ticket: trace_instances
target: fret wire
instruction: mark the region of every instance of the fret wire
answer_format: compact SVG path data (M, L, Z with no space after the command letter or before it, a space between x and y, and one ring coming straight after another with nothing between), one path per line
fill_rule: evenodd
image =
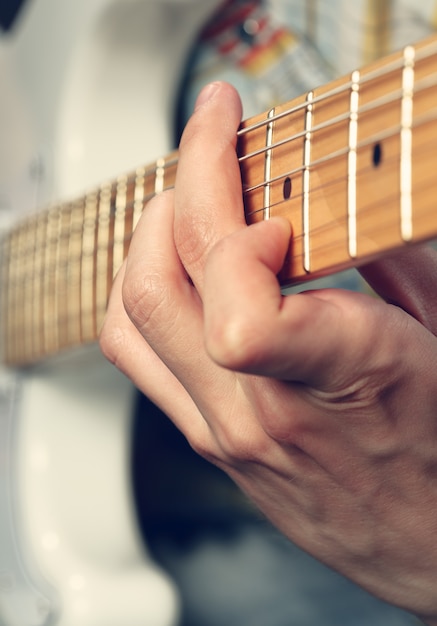
M106 312L106 308L108 295L108 251L110 228L111 185L108 183L101 188L99 200L97 226L96 276L96 322L98 330Z
M265 220L270 218L270 183L272 160L272 153L271 146L273 142L273 122L270 122L266 128L266 143L267 149L265 153L264 176L264 182L265 180L264 188L263 201L264 207L263 216ZM268 118L273 119L276 110L273 108L268 112Z
M47 214L43 213L36 216L36 223L35 242L33 260L34 273L33 282L32 295L34 322L33 353L40 354L44 349L44 311L43 288L43 262L45 245L46 229L46 222Z
M155 194L161 193L164 189L164 182L165 168L166 164L164 158L160 158L156 161L155 180Z
M69 343L74 343L81 340L82 335L81 324L81 269L84 207L84 197L71 204L71 218L69 230L68 253L68 319L67 330Z
M351 258L355 258L357 254L357 155L358 133L359 86L360 76L359 71L355 71L352 75L350 101L349 141L348 152L348 175L347 186L348 208L348 250Z
M95 311L95 255L97 212L98 194L94 192L87 195L85 201L82 246L81 288L81 318L82 335L85 340L96 338L97 333Z
M44 339L43 346L45 353L49 353L56 348L57 342L56 328L54 323L56 312L56 305L53 300L52 295L54 291L54 277L52 257L56 255L53 249L53 243L56 233L56 229L54 215L54 209L52 208L48 211L45 229L45 241L43 259L43 274L42 293L43 315L43 335Z
M303 234L303 267L306 272L310 272L310 205L309 201L310 191L310 174L311 152L312 129L313 119L313 100L314 92L310 91L306 96L307 106L305 116L305 135L303 157L303 175L302 186L303 190L302 199L302 218L303 224L302 228Z
M32 297L33 283L33 274L34 268L33 264L34 248L34 218L28 221L24 230L25 250L24 255L21 262L24 269L23 284L23 288L26 306L24 307L25 313L24 330L23 334L25 338L25 344L24 348L27 355L32 355L34 347L35 323L35 314L34 310L35 304Z
M18 319L18 290L19 286L18 273L19 245L18 243L19 235L19 230L11 233L9 240L10 244L9 247L10 253L8 277L8 283L9 287L10 301L8 319L8 337L10 337L10 348L7 353L9 355L12 351L12 354L20 352L19 344Z
M414 72L414 61L415 51L412 46L407 46L404 51L404 66L402 74L401 126L400 137L400 206L401 236L404 241L411 241L413 235L412 212L412 136L413 114Z
M70 242L71 232L73 227L71 217L71 204L62 204L60 209L59 242L57 260L57 286L58 332L60 345L66 345L69 343L68 328L64 325L59 325L59 320L65 313L69 311L69 291L70 287L69 266L69 254L71 257Z
M146 199L145 196L145 180L146 172L145 168L138 168L136 172L135 181L134 201L133 206L133 215L132 230L135 230L136 227L143 211L144 204Z
M115 215L114 218L113 256L112 262L113 262L112 274L114 278L123 263L124 257L124 240L125 218L127 194L127 177L123 177L118 179L116 190Z
M382 78L399 69L403 68L405 62L402 57L386 63L382 69L376 69L371 72L367 72L362 78L361 84L363 85L377 78ZM330 90L321 95L314 98L314 105L319 104L325 100L348 91L351 87L351 81ZM426 60L432 54L437 53L437 42L433 42L416 52L416 60ZM304 112L306 106L304 102L278 114L272 121L277 121L289 115L296 113L300 111ZM252 125L239 129L237 135L241 136L264 127L270 121L266 120L262 120Z

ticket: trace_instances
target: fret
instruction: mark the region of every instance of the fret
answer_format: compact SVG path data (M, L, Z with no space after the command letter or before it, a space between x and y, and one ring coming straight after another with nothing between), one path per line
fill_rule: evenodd
M303 232L302 209L303 185L302 166L305 132L305 117L306 97L302 96L295 101L297 103L292 113L283 114L290 107L283 105L276 107L275 117L274 142L272 148L272 159L270 191L271 208L270 212L272 216L280 216L288 218L293 227L293 238L290 251L285 261L284 266L280 274L281 279L291 275L299 276L305 273L303 266Z
M401 235L404 242L411 241L413 236L412 227L412 135L413 113L414 71L414 61L415 51L412 46L407 46L404 51L404 66L402 74L401 126L400 149L400 213Z
M155 184L154 193L157 194L163 191L165 187L164 183L165 173L165 158L159 158L156 163L155 174Z
M18 329L24 329L17 333L17 343L19 347L19 353L23 355L27 354L27 338L28 334L25 329L27 308L33 305L28 299L25 289L26 283L26 276L27 262L22 260L26 259L26 223L24 227L19 229L17 240L16 279L17 283L17 288L16 292L17 298L17 305L15 309L16 323ZM20 306L21 302L25 305Z
M126 192L126 204L124 224L123 251L123 257L122 261L126 258L130 244L134 227L135 214L134 216L135 208L135 194L137 186L137 173L134 173L127 177Z
M3 295L8 297L8 302L4 304L7 310L6 321L7 319L6 329L6 334L4 337L4 348L7 361L15 362L19 353L18 339L20 335L19 328L19 323L17 318L18 308L18 285L19 285L17 273L18 269L19 251L18 240L19 234L18 230L13 230L8 239L8 249L9 255L7 277L7 289Z
M113 240L112 263L112 273L113 279L123 263L125 248L124 244L125 236L126 202L127 200L127 177L125 176L118 179L116 189L115 211L113 229Z
M110 267L109 256L110 234L111 195L111 185L107 184L100 189L99 200L97 224L97 242L96 265L96 326L99 331L105 315L109 292L108 277L108 268Z
M272 169L272 154L273 132L274 125L273 121L269 121L266 127L266 142L264 174L264 190L263 205L264 209L263 214L264 219L270 219L270 182ZM271 120L275 114L275 108L272 108L268 114L268 119Z
M429 41L416 46L416 51L414 69L415 84L414 95L414 115L412 149L412 194L413 216L413 241L418 241L431 236L430 227L434 224L435 208L435 180L437 97L436 89L437 75L437 38L434 42L434 54L426 54L429 47Z
M242 178L242 185L244 193L244 199L246 219L248 223L253 223L264 220L265 199L265 171L266 165L265 156L266 134L265 122L269 120L268 115L262 114L242 123L238 137L237 152L240 157L240 166ZM275 124L277 124L277 115Z
M92 192L85 197L84 218L82 241L81 289L81 319L82 339L85 341L91 341L95 339L97 335L95 311L95 275L96 253L96 234L98 195L97 192Z
M313 118L310 167L311 175L309 203L311 217L309 242L312 265L305 267L306 273L324 273L328 264L333 267L342 265L350 260L349 249L350 245L349 228L353 224L348 221L349 205L348 191L352 189L351 184L348 190L349 168L351 164L349 143L351 139L351 77L347 76L330 85L314 90L312 106L313 110Z
M69 292L70 288L69 263L70 247L71 225L71 212L72 208L70 203L59 206L59 241L57 251L56 289L58 338L60 347L69 346L69 333L70 299Z
M57 250L59 239L59 212L55 209L51 209L47 215L45 247L45 253L43 259L43 295L42 299L44 328L43 330L44 342L44 349L47 354L55 353L59 347L58 327L57 323L58 315L56 292L57 284Z
M84 199L82 198L71 203L70 224L68 246L68 312L67 323L68 345L74 345L81 341L81 268L84 212Z
M303 190L302 199L303 242L303 267L306 272L310 272L310 181L311 151L313 116L313 106L312 101L314 97L314 92L310 91L307 95L307 105L305 113L305 133L303 155L303 181L302 186Z
M43 272L44 264L46 240L47 220L48 216L47 213L42 213L36 216L34 224L35 233L34 236L35 241L33 257L33 283L31 299L33 303L33 328L34 330L32 354L41 355L44 351L44 307L43 288L44 276Z
M31 216L23 225L21 229L23 240L23 255L21 263L23 268L23 295L25 304L24 309L23 347L25 355L32 355L34 351L34 340L36 328L35 327L35 319L36 315L35 308L35 303L32 296L34 279L34 248L35 244L34 235L36 218Z
M142 213L144 205L145 199L145 175L146 171L145 167L141 167L136 170L135 179L134 200L133 211L132 232L134 231L137 225Z
M400 138L401 104L403 66L400 62L402 56L396 55L397 62L392 64L392 69L378 75L372 72L373 80L367 80L367 74L371 69L363 69L360 90L360 113L358 131L357 166L357 259L375 254L385 245L391 248L401 245L400 212L401 169L399 165L401 151ZM396 98L387 96L387 94L396 94Z
M175 184L177 167L177 153L172 153L163 159L163 165L162 186L163 186L162 190L168 190L173 188Z
M355 258L357 254L357 236L356 213L357 204L356 193L357 161L358 116L359 104L359 85L360 75L358 71L352 73L351 82L350 105L348 160L348 180L347 185L348 207L348 244L349 254L351 258Z

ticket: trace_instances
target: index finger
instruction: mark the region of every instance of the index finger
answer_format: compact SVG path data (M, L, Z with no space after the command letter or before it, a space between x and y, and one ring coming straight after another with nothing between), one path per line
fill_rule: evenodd
M245 225L240 171L236 150L237 131L241 120L241 102L235 89L227 83L211 83L201 91L193 115L189 121L181 139L178 168L176 180L174 236L179 256L186 270L199 292L202 293L204 265L209 252L218 240Z

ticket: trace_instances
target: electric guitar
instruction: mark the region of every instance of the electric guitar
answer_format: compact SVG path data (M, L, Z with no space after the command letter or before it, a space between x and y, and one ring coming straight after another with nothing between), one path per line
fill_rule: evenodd
M277 214L289 218L293 228L293 239L279 279L285 285L311 279L342 269L358 265L406 245L431 239L437 235L437 220L435 202L435 170L437 102L437 37L433 37L399 53L244 122L238 132L238 153L242 176L246 217L249 224ZM6 362L15 365L27 365L65 349L97 340L113 279L127 253L131 236L147 202L153 195L174 186L178 157L176 151L150 164L106 183L79 198L51 208L19 224L4 240L6 262L3 271L3 342Z

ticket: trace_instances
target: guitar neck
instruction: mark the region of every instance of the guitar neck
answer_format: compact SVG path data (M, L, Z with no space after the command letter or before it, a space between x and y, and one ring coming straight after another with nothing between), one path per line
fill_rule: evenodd
M433 37L379 62L242 123L237 137L247 223L253 223L278 214L289 219L293 228L293 238L280 278L283 285L304 281L360 264L406 245L434 238L437 234L437 219L434 211L437 99L437 38ZM2 327L4 359L9 364L26 365L70 347L96 340L104 317L113 280L127 253L132 233L147 202L156 193L174 186L178 158L175 152L149 166L105 184L77 200L53 207L19 224L4 240L2 252Z

